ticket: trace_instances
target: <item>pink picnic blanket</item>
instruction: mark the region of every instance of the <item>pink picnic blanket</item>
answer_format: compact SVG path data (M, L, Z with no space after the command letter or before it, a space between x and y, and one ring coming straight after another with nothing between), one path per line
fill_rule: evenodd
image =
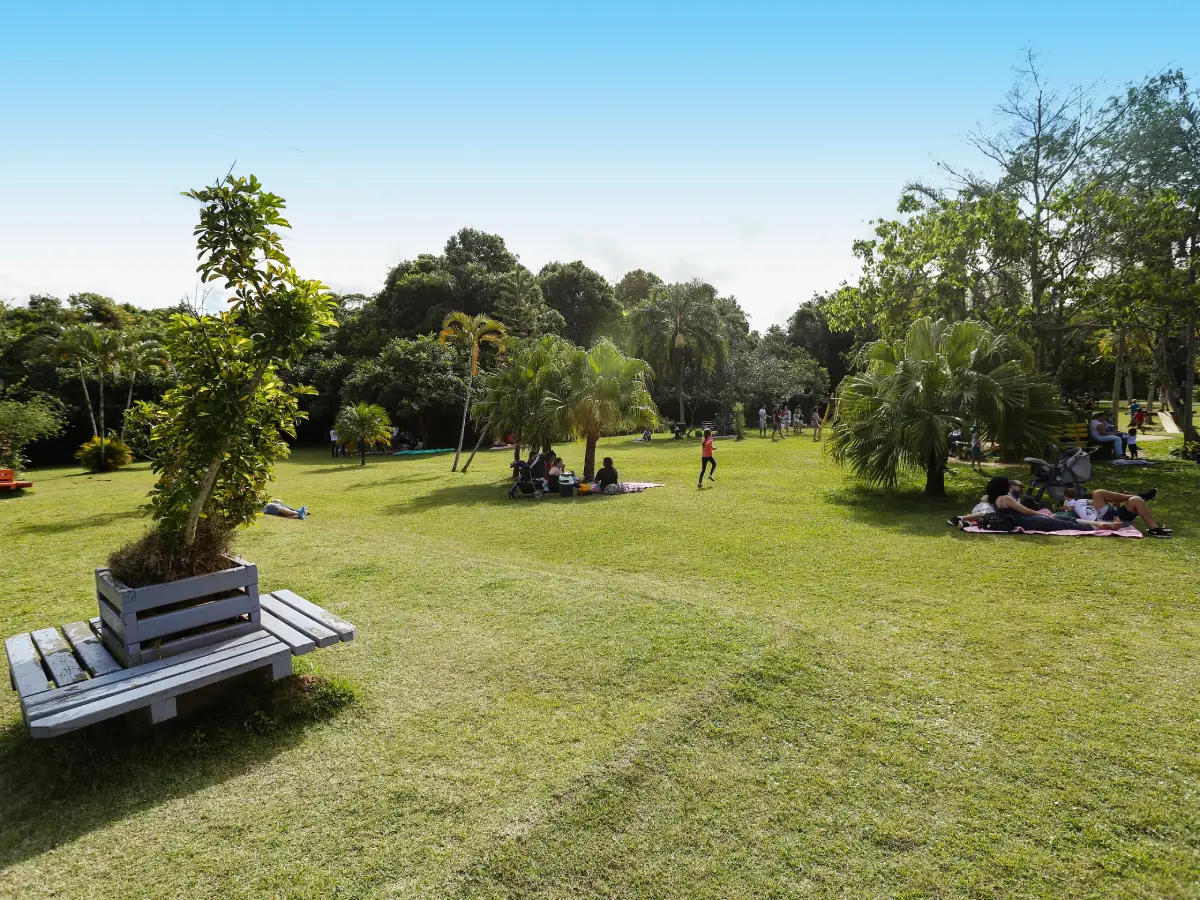
M626 482L621 483L623 493L632 493L641 492L647 489L664 486L663 484L657 483Z
M973 525L963 527L963 531L976 534L1032 534L1071 537L1096 537L1111 536L1131 538L1143 538L1142 532L1133 525L1127 525L1117 530L1071 530L1043 531L1029 530L1018 527L1014 531L1006 532L989 530Z

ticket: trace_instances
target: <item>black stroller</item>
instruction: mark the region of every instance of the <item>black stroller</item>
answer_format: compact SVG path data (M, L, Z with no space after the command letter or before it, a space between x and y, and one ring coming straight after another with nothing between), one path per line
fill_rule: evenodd
M514 482L508 493L510 499L516 499L521 495L532 495L534 499L540 499L547 490L547 483L544 476L545 464L540 459L535 461L533 468L529 463L519 460L514 462L509 466L513 471L513 478ZM534 473L534 467L540 467L541 474Z
M1046 493L1059 505L1063 504L1065 488L1072 487L1080 498L1087 497L1082 485L1092 477L1091 455L1097 448L1071 448L1061 454L1057 462L1053 464L1039 458L1027 457L1023 460L1030 465L1031 480L1030 496L1039 501Z

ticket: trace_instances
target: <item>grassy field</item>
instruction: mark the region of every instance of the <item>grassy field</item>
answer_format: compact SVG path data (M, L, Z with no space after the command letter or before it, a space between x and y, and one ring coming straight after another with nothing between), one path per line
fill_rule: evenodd
M1100 466L1092 486L1161 487L1155 507L1177 534L1171 541L959 535L943 519L973 503L983 479L956 466L950 501L932 504L911 493L889 498L857 488L806 438L718 443L718 483L697 491L698 444L603 442L625 479L666 482L663 488L612 499L506 499L507 453L483 453L468 476L449 474L450 458L370 458L365 468L306 450L279 467L276 496L315 511L308 522L265 519L239 537L238 552L259 564L264 588L288 587L358 624L359 640L297 660L304 677L272 686L255 681L211 710L137 735L117 722L44 743L26 737L13 693L0 694L0 894L13 897L506 896L1184 897L1200 895L1200 626L1200 466L1169 461L1142 473ZM135 512L152 478L140 467L93 478L68 470L34 471L35 490L0 502L0 545L5 549L0 621L4 635L93 615L91 569L145 525ZM563 454L579 466L580 445Z

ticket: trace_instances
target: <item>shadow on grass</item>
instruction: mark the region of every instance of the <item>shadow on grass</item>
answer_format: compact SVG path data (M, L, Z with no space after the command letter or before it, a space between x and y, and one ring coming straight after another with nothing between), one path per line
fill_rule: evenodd
M396 515L410 515L444 507L480 504L513 506L520 501L535 502L531 495L520 495L516 501L507 496L512 484L511 480L506 479L482 484L474 483L448 486L414 498L408 502L396 504L387 508L387 512ZM561 499L555 495L547 495L543 500Z
M29 534L37 534L44 535L65 533L77 530L105 526L121 520L142 518L143 514L139 509L121 511L98 514L90 517L56 522L38 523L30 523L22 526L21 530Z
M948 517L968 511L975 501L966 499L962 493L951 493L941 498L929 498L919 491L885 493L878 490L851 484L825 492L824 499L841 508L849 518L861 523L919 534L942 535L951 530L946 523Z
M275 684L257 672L224 683L214 705L147 730L135 731L125 719L110 720L54 739L34 741L21 721L0 725L0 870L66 843L86 833L171 800L242 775L303 739L307 725L331 719L358 700L355 688L340 680L299 674Z

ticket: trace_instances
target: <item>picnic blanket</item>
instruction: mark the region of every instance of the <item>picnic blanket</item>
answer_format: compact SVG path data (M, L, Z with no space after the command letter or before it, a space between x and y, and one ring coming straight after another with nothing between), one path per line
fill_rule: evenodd
M664 486L663 484L657 483L629 482L621 482L622 493L635 493L644 491L648 489Z
M397 451L392 455L426 455L453 452L455 448L451 447L449 448L423 449L421 450L403 450Z
M1111 461L1111 465L1122 466L1147 466L1155 464L1153 460L1141 458L1134 459L1126 458L1118 458Z
M1070 530L1048 531L1036 531L1017 528L1013 531L1007 532L989 530L973 525L963 527L963 531L975 534L1032 534L1071 537L1099 537L1110 536L1132 538L1143 538L1142 532L1133 525L1128 525L1116 530Z

